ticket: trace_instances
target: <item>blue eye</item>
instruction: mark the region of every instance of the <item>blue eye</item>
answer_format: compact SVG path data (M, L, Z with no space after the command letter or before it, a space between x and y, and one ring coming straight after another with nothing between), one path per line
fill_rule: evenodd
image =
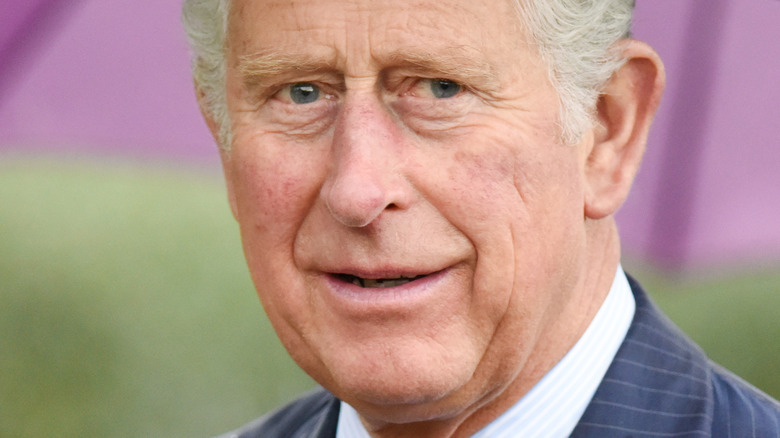
M310 83L298 83L291 85L289 91L292 102L299 104L307 104L312 103L318 100L320 93L320 89L316 86Z
M430 81L430 88L432 93L436 98L443 99L450 98L458 94L462 86L452 81L440 79L436 79Z

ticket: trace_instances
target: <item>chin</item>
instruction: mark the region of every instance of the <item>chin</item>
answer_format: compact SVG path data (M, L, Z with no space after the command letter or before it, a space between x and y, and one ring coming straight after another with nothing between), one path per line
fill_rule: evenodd
M474 375L476 364L469 366L450 358L426 361L419 355L405 356L403 361L393 361L353 363L351 367L343 363L339 373L331 375L336 383L331 390L336 396L345 401L363 413L380 415L384 421L400 423L429 420L437 417L448 416L449 406L454 400L463 398L460 394ZM458 362L460 366L452 366Z

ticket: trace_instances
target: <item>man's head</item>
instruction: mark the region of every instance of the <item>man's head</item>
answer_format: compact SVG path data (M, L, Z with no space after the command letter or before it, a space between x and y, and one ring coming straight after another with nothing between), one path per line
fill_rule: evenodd
M201 36L215 41L220 62L195 61L201 106L214 135L224 141L222 154L231 207L239 224L246 257L258 294L279 336L297 363L326 388L355 407L371 429L393 432L416 426L431 435L473 431L519 398L573 346L604 299L617 266L619 250L612 215L624 199L640 161L646 134L664 82L659 60L647 45L625 39L631 8L629 2L539 2L518 5L512 1L430 0L328 0L308 1L237 0L213 3L226 19L214 19L213 27L226 32ZM594 20L604 24L584 30L573 24L555 38L549 27ZM560 60L567 45L591 49L567 64Z
M511 0L518 19L527 30L549 70L550 79L558 92L561 103L560 111L561 137L565 142L575 142L592 121L593 107L606 82L623 61L620 51L613 46L619 39L628 37L635 0L609 0L585 2L566 0ZM227 21L231 0L185 0L183 18L193 53L193 72L196 83L205 98L204 105L218 123L220 128L218 142L224 148L230 148L230 130L225 99L225 57Z

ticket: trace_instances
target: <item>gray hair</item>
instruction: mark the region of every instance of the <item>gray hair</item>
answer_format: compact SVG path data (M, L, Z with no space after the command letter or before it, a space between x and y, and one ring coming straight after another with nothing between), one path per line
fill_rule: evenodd
M561 141L575 144L594 121L595 105L605 85L624 61L614 44L621 39L629 36L634 0L514 0L519 14L547 66L550 79L559 95L560 105L559 124ZM192 52L192 68L194 80L202 95L204 108L219 126L218 141L222 149L229 149L232 142L229 116L227 110L225 81L226 65L225 59L226 37L230 0L184 0L182 18Z
M594 122L595 106L599 96L612 75L621 67L625 60L616 44L620 39L629 37L635 0L515 0L522 18L542 57L548 67L549 76L559 96L560 112L559 120L561 141L575 144Z
M225 78L226 74L226 61L225 56L226 38L230 0L185 0L183 5L182 19L191 51L191 65L194 82L201 95L203 109L210 114L219 128L217 140L221 148L229 150L232 143L231 127L227 107Z

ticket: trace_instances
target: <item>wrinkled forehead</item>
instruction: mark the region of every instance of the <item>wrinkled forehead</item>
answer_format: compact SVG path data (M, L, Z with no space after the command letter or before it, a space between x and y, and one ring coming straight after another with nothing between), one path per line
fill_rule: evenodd
M228 18L227 44L230 53L238 56L272 50L301 49L321 51L356 59L397 51L401 48L427 46L428 52L457 50L463 53L506 50L528 42L518 18L514 0L490 0L477 2L472 0L320 0L300 1L258 0L231 0Z

